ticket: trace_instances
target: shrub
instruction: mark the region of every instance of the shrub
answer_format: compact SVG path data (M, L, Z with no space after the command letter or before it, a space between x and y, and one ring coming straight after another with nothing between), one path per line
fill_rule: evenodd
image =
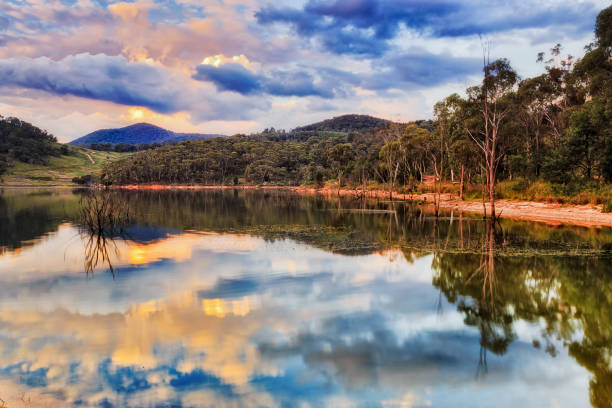
M72 180L73 183L83 185L87 184L91 184L93 181L93 176L91 175L85 175L81 177L74 177Z

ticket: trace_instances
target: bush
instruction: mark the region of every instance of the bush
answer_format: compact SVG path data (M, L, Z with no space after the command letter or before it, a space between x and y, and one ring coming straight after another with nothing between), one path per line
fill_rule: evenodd
M0 176L7 171L7 170L9 166L7 161L2 157L0 157Z
M91 175L85 175L81 177L74 177L72 180L73 183L83 185L87 184L91 184L93 180L93 176Z
M602 212L607 213L608 213L612 212L612 199L607 199L603 204Z

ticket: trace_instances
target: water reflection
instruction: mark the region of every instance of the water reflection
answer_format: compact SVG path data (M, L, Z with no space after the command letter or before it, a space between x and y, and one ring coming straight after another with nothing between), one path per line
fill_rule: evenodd
M85 245L85 272L90 275L101 264L107 265L113 277L115 276L111 256L111 251L117 256L119 252L115 239L125 239L126 229L131 222L128 206L125 201L109 190L95 189L83 193L80 200L79 223L81 227L81 233L84 237Z
M114 268L111 259L119 257L119 249L114 239L111 238L104 233L97 234L89 232L85 238L84 253L85 254L84 267L86 274L92 274L99 266L103 265L107 266L114 278Z
M45 196L17 194L3 196L0 216L14 226L28 207L42 210L30 235L1 235L5 251L0 260L0 396L9 407L20 406L23 395L35 406L79 405L92 406L536 406L610 406L611 285L610 231L564 228L508 221L495 226L465 215L449 213L438 222L422 208L396 203L315 198L268 192L224 192L178 193L118 193L133 212L133 223L125 228L125 236L108 235L101 255L88 250L90 235L80 235L79 194L53 193ZM88 258L95 274L84 280Z

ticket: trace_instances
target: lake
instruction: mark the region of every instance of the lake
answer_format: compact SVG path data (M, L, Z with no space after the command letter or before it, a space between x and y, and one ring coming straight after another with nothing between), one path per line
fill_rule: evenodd
M437 220L428 209L411 203L305 196L274 190L150 191L107 193L129 211L129 224L97 236L86 228L81 211L91 197L87 191L4 190L0 195L0 406L209 407L609 407L612 399L612 229L567 227L508 220L492 225L475 216L446 212Z

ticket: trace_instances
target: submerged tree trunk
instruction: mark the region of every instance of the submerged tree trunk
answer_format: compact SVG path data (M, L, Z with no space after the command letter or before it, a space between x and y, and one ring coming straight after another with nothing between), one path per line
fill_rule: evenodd
M464 181L464 166L462 163L461 167L460 184L459 195L459 199L462 200L463 200Z
M495 206L495 177L492 170L490 173L488 191L489 189L489 194L490 214L492 219L495 219L496 215Z
M487 217L487 213L485 201L486 199L486 183L482 167L481 170L481 177L482 197L483 215L486 220Z

